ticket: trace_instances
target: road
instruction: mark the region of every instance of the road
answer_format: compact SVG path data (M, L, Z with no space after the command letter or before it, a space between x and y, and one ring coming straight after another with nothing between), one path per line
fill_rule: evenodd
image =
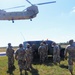
M6 54L6 52L0 52L0 56L5 56Z

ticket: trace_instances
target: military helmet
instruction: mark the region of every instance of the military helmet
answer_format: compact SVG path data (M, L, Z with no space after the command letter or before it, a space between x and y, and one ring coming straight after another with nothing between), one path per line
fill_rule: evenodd
M27 42L26 47L29 48L30 46L29 42L28 44Z
M72 39L70 41L69 39L69 44L71 44L75 41Z
M8 43L8 45L11 45L11 43Z
M20 49L22 47L24 46L21 44L19 44Z
M43 41L43 44L46 44L46 41Z
M40 46L43 46L43 43L41 41Z
M56 44L54 41L52 44L52 46L53 48Z

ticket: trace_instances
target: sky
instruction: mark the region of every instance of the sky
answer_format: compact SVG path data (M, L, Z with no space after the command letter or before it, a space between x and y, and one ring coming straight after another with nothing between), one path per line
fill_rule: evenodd
M56 3L43 5L38 6L39 12L35 18L34 17L32 21L28 20L14 20L14 23L11 22L13 21L7 21L9 20L4 21L0 21L0 47L5 47L9 42L13 45L11 46L18 46L19 44L25 42L23 41L39 40L48 40L46 39L54 41L57 43L60 43L69 41L70 39L74 39L75 41L75 1L73 0L56 0ZM31 5L25 0L0 0L0 9L4 9L8 8L13 7L24 5L25 5L25 7L14 9L6 10L4 10L8 12L12 11L10 12L16 11L14 12L18 11L22 11ZM52 1L54 0L31 0L29 1L33 3L34 4L40 3L43 2L47 2Z

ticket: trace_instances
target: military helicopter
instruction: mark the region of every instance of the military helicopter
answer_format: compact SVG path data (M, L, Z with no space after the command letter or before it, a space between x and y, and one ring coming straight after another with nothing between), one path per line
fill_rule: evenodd
M31 22L32 20L32 19L36 17L39 12L37 5L41 5L45 4L56 3L56 1L46 2L43 3L33 4L28 0L25 0L30 4L32 5L28 7L22 11L12 12L6 12L5 9L1 10L0 11L0 20L9 20L10 21L11 19L13 24L14 22L14 20L19 20L23 19L28 20L29 18ZM22 7L25 7L24 4L23 6L19 6L10 8L6 8L9 9Z

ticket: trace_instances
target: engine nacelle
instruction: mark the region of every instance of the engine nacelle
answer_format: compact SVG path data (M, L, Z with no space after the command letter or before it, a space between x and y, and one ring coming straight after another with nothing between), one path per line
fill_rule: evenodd
M39 13L38 8L36 5L33 5L27 8L28 13L29 12L33 12L34 15L37 15Z

